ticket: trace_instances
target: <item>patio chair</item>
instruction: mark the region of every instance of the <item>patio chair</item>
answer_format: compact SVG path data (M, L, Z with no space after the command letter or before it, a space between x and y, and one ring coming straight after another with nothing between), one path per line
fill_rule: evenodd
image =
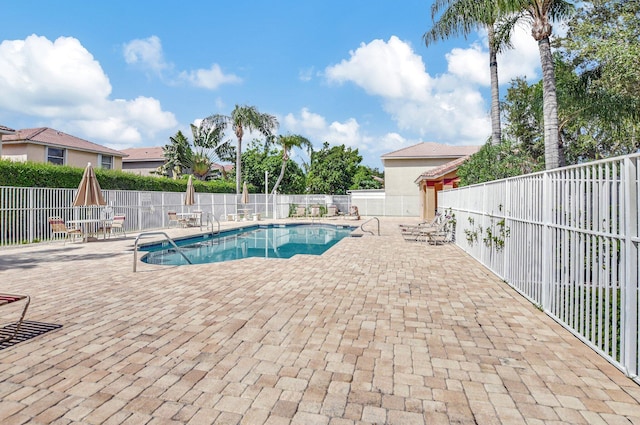
M292 216L293 217L295 218L306 217L306 207L302 206L297 206Z
M20 317L18 321L17 321L13 330L9 331L9 334L5 336L2 334L4 330L0 330L0 344L7 342L14 338L18 333L22 324L28 307L30 302L30 297L26 295L0 293L0 307L6 306L15 302L25 301L25 303Z
M116 233L116 232L121 233L123 234L126 239L126 233L124 229L124 224L126 217L125 215L115 215L112 220L110 226L110 235Z
M84 239L84 235L82 229L78 228L71 228L67 227L64 221L59 217L55 216L53 217L49 217L48 221L50 225L52 236L60 235L64 235L64 242L66 245L66 240L72 238L75 240L76 237L80 237L80 239Z
M197 210L198 211L194 211L192 216L188 218L187 225L189 226L198 227L202 228L202 217L203 211Z
M312 205L310 208L310 217L320 217L321 215L321 210L319 205Z
M168 214L169 221L168 224L170 228L173 222L174 223L181 226L182 227L186 227L186 221L184 218L178 217L177 212L173 211L169 211Z
M353 205L349 208L349 211L347 215L352 217L356 217L356 220L360 220L360 216L359 211L357 206Z

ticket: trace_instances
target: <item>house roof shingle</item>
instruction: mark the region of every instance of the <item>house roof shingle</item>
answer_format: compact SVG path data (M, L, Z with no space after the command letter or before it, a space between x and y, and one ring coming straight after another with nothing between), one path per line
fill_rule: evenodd
M126 156L126 153L97 144L47 127L24 129L18 130L13 134L5 135L2 140L3 144L20 143L27 142L37 144L50 145L79 150L122 157Z
M436 143L434 142L423 142L418 144L404 148L382 155L382 159L399 159L422 158L449 157L454 158L466 156L476 153L482 146L456 146Z
M129 148L121 150L129 156L125 158L124 157L123 162L149 162L164 161L165 159L163 149L162 147L142 147L138 148Z
M15 130L5 126L1 125L0 126L0 134L11 134L15 132Z
M470 157L468 156L464 156L448 162L438 167L429 170L421 174L415 181L417 183L422 180L435 179L443 176L455 170Z

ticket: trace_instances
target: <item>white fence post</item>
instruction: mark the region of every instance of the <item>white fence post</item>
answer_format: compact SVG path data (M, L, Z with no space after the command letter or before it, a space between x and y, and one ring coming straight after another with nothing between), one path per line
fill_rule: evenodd
M625 219L624 257L625 265L625 279L627 284L621 295L624 334L621 338L623 352L622 357L627 369L627 374L637 378L640 359L638 355L638 349L639 341L638 336L639 314L638 293L639 289L638 274L638 245L639 241L638 234L638 181L637 158L632 159L628 157L624 161L625 171L624 175Z

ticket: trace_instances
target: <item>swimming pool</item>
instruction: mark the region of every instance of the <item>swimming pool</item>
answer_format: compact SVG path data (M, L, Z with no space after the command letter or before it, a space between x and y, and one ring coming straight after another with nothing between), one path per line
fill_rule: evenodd
M210 233L175 241L178 246L189 260L194 264L199 264L228 261L252 257L273 258L290 258L295 255L300 254L320 255L345 237L349 236L357 227L322 224L295 224L289 225L274 224L247 227L225 231L212 236ZM141 258L144 263L163 265L184 265L188 264L181 254L174 249L170 244L164 242L141 246L139 250L148 252Z

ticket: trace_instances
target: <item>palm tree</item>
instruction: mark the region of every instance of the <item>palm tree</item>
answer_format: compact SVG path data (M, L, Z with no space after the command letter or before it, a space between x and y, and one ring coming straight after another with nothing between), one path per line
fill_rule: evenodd
M282 163L280 173L276 182L272 190L272 194L275 194L284 176L287 163L289 159L289 154L291 150L295 147L300 149L305 147L309 150L313 149L312 148L312 143L306 138L302 136L298 135L288 135L284 136L280 135L277 142L282 148Z
M190 168L192 166L193 154L187 138L179 130L174 137L170 137L170 143L163 147L163 153L166 160L165 169L171 171L175 180L183 173L184 169Z
M216 159L228 158L230 152L233 148L229 140L222 140L221 128L214 126L210 120L205 119L197 126L191 123L191 129L193 136L193 143L195 150L193 161L193 171L200 179L204 179L209 172ZM227 178L224 172L224 167L222 167L223 173L223 178Z
M480 27L486 28L488 36L490 76L491 80L491 105L492 145L498 145L501 140L500 105L499 90L497 55L503 48L510 47L509 37L510 31L496 33L495 27L500 17L500 11L496 0L436 0L432 5L432 17L434 24L432 28L422 36L427 47L433 42L455 36L463 35L465 37ZM435 21L436 17L441 13L439 20Z
M563 0L498 0L499 6L503 13L515 13L517 17L527 20L531 25L531 34L538 43L543 77L543 105L544 127L545 161L545 166L547 170L556 168L564 164L564 156L560 145L558 111L558 107L554 66L554 59L551 51L550 38L552 31L551 21L566 18L573 12L574 8L571 2Z
M240 106L236 105L230 116L227 116L218 114L205 118L212 132L216 133L220 140L224 137L224 128L231 126L237 139L236 160L236 165L235 169L236 175L236 190L237 194L241 194L242 186L241 159L242 155L242 141L245 130L254 131L258 131L268 138L278 126L277 120L274 116L264 113L260 113L255 106Z

